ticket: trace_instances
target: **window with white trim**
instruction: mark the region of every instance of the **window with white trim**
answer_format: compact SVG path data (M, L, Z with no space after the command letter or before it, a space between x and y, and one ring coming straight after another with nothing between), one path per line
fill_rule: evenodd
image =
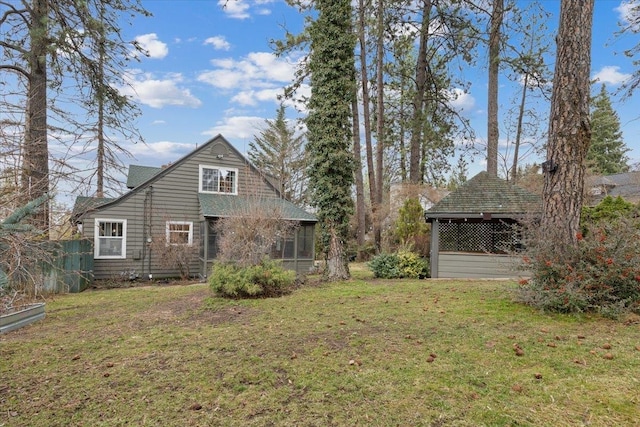
M193 241L193 222L181 221L166 221L166 241L168 245L192 245Z
M214 193L237 194L237 181L238 171L237 169L200 165L199 184L199 191L205 193Z
M97 259L126 259L126 241L127 219L105 219L95 218L95 225L94 248L94 257Z

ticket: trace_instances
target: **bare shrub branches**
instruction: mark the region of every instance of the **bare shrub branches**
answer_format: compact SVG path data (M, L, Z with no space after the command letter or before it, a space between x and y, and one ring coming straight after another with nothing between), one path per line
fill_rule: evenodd
M218 261L229 262L246 267L259 264L262 259L270 253L271 249L278 241L291 235L299 225L297 222L285 219L282 205L279 199L263 197L257 195L236 200L232 216L218 220L215 227L219 237L218 244Z

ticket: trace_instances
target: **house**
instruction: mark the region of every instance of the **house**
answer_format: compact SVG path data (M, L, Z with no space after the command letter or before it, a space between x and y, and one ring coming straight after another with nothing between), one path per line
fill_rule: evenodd
M282 259L284 267L301 273L309 271L313 265L315 217L281 197L278 189L226 140L218 135L182 158L169 165L160 168L131 165L126 182L130 191L115 199L78 197L75 204L73 219L83 237L93 242L94 262L94 277L98 279L121 277L161 278L180 276L186 268L191 276L206 277L217 254L217 233L215 225L219 219L232 216L249 205L299 224L293 235L283 237L271 255ZM181 250L185 257L180 266L167 267L160 259L157 245L160 240L168 248Z
M519 259L513 255L519 248L520 242L516 225L522 221L535 219L540 216L542 205L541 197L499 178L490 175L486 172L480 172L425 212L425 220L431 223L431 248L430 252L431 278L512 278L523 274L515 269Z
M619 196L631 203L640 203L640 171L635 171L602 176L592 176L587 178L585 187L586 186L588 194L587 201L589 205L594 206L607 196L615 198Z

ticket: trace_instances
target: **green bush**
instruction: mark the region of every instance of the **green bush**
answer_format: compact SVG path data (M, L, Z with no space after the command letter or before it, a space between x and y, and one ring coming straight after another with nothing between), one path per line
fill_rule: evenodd
M400 277L398 254L391 254L383 253L374 257L368 264L373 273L376 278L392 279Z
M640 232L633 221L622 218L614 223L588 227L586 233L577 235L577 244L563 244L539 241L529 246L523 259L526 269L532 273L530 279L521 281L517 296L521 301L548 311L569 313L586 312L596 312L613 318L626 311L640 312Z
M429 265L426 259L422 258L417 254L406 250L402 250L396 253L387 254L383 253L373 258L368 264L375 277L388 279L403 278L409 278L420 279L429 277Z
M278 261L265 259L257 265L241 267L231 263L214 263L209 280L210 287L217 295L229 298L250 298L279 296L290 292L295 282L295 272L284 269Z
M637 218L640 214L639 206L625 200L619 196L615 198L606 195L597 205L592 207L586 206L583 207L581 213L581 224L584 226L592 225L600 223L604 221L609 222L614 222L622 218Z

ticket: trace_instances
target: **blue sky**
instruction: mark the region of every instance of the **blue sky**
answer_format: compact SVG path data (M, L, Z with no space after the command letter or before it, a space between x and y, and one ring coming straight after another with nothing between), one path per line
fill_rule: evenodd
M292 79L299 56L275 57L269 40L283 38L285 28L296 33L302 28L303 16L280 0L143 0L143 5L154 16L136 18L131 25L123 29L125 38L136 39L150 53L126 71L134 89L128 93L141 104L142 114L138 126L147 144L132 146L131 150L137 158L130 162L154 167L174 161L220 132L242 152L246 152L249 143L262 127L265 119L273 119L278 105L277 97ZM614 38L624 8L618 0L597 0L594 21L592 65L592 77L604 82L610 90L615 90L633 71L631 62L621 52L640 41L639 35ZM465 70L465 77L473 81L469 91L455 102L470 120L477 134L480 146L486 135L486 65L480 61L479 66ZM640 93L623 103L613 97L614 105L620 116L623 134L633 162L640 162ZM545 7L556 14L547 22L551 32L556 32L559 1L545 1ZM504 104L513 95L502 77L500 92ZM484 168L483 156L476 156L470 172ZM543 107L546 116L549 108Z

